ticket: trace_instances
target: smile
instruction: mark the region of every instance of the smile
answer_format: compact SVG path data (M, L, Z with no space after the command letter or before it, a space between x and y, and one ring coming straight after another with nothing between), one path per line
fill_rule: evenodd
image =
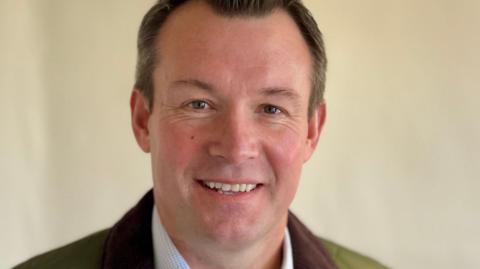
M210 189L218 192L222 194L232 194L244 192L249 192L254 190L257 188L257 184L249 184L245 183L239 184L227 184L218 182L208 181L202 181L202 184L206 187Z

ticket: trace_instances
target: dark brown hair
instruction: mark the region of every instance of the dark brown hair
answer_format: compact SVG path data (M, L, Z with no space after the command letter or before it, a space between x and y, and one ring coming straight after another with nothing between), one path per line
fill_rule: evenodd
M313 113L316 105L323 101L323 97L325 88L325 80L326 66L327 62L322 35L313 17L309 11L300 0L201 0L208 4L218 14L224 16L260 17L270 14L276 9L281 9L286 11L296 23L308 46L313 59L312 86L309 101L309 105L308 112L310 117ZM147 13L144 17L139 30L137 44L138 52L135 87L148 99L150 111L153 109L153 101L154 91L152 75L156 63L157 57L155 48L158 35L160 29L168 17L175 9L189 0L159 0Z

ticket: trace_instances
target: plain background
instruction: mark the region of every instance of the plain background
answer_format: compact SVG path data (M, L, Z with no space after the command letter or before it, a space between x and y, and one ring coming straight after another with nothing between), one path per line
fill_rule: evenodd
M370 0L311 0L306 2L316 17L325 37L329 59L327 91L328 118L316 154L305 168L300 188L292 209L318 234L373 257L392 267L417 269L480 268L480 182L480 100L480 0L404 0L400 1ZM53 0L0 0L0 268L7 268L31 256L111 225L123 215L151 186L149 158L136 145L130 127L128 101L134 75L136 31L143 15L154 1L150 0L91 0L75 1Z

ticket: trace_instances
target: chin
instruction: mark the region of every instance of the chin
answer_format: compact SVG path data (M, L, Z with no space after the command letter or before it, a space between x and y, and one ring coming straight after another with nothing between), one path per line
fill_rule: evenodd
M227 215L220 216L218 215L214 216L210 215L204 222L204 231L209 240L226 248L232 248L244 246L252 243L263 238L270 227L268 227L264 220L266 216L234 214L230 213Z

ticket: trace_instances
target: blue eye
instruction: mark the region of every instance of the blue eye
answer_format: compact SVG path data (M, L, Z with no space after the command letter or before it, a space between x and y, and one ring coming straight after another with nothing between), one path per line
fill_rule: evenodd
M199 110L201 110L209 108L209 104L206 101L202 100L197 100L190 102L189 105L192 109Z
M283 112L280 109L272 105L266 105L263 107L263 111L268 114L277 114Z

